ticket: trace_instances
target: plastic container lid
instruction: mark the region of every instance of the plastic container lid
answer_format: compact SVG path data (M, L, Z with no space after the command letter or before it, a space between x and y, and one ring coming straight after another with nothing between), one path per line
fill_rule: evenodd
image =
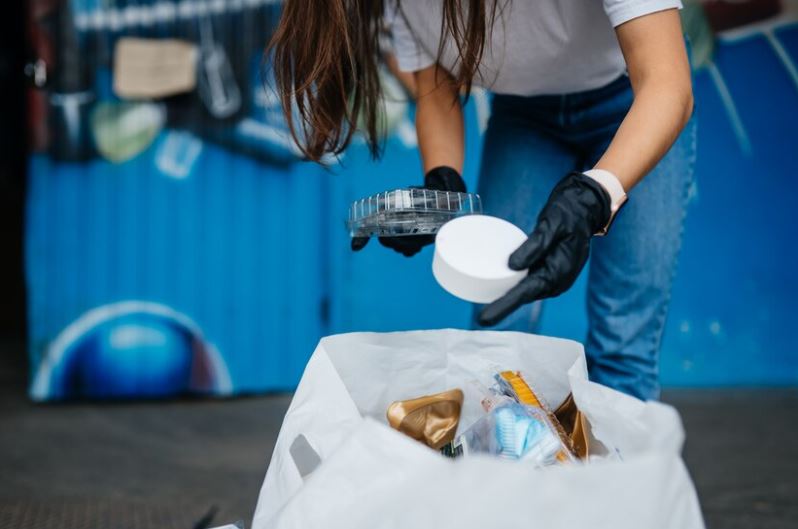
M508 266L509 257L527 239L527 235L519 228L509 222L495 217L483 215L473 215L453 220L442 227L437 234L432 268L433 274L440 285L450 293L464 300L477 303L490 303L501 297L526 276L526 271L513 271Z
M480 197L476 194L433 190L421 188L411 188L387 191L355 201L350 205L347 227L352 237L375 236L400 236L438 233L439 228L454 218L481 213L482 209Z

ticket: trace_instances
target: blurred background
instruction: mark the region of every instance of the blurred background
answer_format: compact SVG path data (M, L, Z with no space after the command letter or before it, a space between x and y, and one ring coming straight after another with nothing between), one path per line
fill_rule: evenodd
M0 514L16 527L73 512L75 517L150 512L130 526L189 526L220 505L222 517L249 517L288 398L213 400L150 400L192 396L237 396L291 391L321 335L343 332L470 327L471 306L446 294L432 279L430 248L410 260L374 244L352 255L344 222L350 201L378 191L420 183L422 178L413 121L414 105L386 67L383 77L388 137L383 158L375 163L359 139L327 169L301 161L288 134L262 50L281 13L277 0L16 0L4 4L0 73L0 209L2 238L0 321L4 417L15 429L0 435L0 444L16 480L0 491ZM796 420L798 252L795 207L798 191L798 3L794 0L687 1L682 16L691 47L699 128L696 176L661 358L665 398L681 406L690 437L699 439L691 464L711 522L742 523L736 504L777 521L795 520L796 510L772 498L798 497L794 478L768 490L765 478L750 496L711 496L711 486L723 486L729 475L717 467L695 470L712 458L717 428L767 408ZM582 340L586 331L584 273L574 289L544 306L542 333ZM189 480L200 503L178 502L183 480L155 500L144 492L156 478L129 458L150 449L153 468L182 461ZM466 182L474 188L491 95L477 90L466 105ZM89 477L96 457L128 461L114 478L99 471L81 487L69 478L77 467ZM83 447L68 464L49 456L60 439ZM71 406L32 406L29 401L79 401ZM798 471L789 457L774 472ZM92 488L92 480L116 491L106 496Z

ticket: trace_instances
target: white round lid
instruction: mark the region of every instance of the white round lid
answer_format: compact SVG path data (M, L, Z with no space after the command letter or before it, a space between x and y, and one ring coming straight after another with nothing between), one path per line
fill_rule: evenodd
M508 266L509 256L527 239L527 235L519 228L511 223L499 218L483 215L472 215L455 219L445 224L439 231L436 237L433 273L443 288L460 298L479 303L489 303L500 297L525 277L526 271L512 271Z

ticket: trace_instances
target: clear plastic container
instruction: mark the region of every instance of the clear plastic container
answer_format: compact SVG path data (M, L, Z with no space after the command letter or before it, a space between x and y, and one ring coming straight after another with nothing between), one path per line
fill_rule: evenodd
M476 194L433 190L421 188L409 188L387 191L357 200L350 205L347 227L352 237L383 236L398 236L434 234L447 222L457 217L482 213L481 198Z
M451 450L455 456L478 453L491 454L507 459L524 461L535 467L540 467L576 461L573 456L558 434L545 411L539 408L512 402L498 404L486 415L482 417L456 439Z

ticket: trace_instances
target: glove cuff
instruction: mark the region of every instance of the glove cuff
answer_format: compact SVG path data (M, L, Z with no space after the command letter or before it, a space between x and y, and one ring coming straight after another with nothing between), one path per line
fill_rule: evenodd
M466 186L461 176L457 170L447 166L439 166L430 170L425 176L424 183L424 187L430 189L445 191L466 192Z
M601 236L606 235L617 213L627 200L627 195L621 183L615 175L607 170L599 169L592 169L582 173L586 176L598 182L607 193L610 199L610 219L601 230L594 234Z
M569 175L579 186L589 192L591 198L581 200L588 208L590 212L589 217L590 227L594 235L605 233L613 217L611 205L611 197L605 188L598 182L594 179L582 173L574 172Z

